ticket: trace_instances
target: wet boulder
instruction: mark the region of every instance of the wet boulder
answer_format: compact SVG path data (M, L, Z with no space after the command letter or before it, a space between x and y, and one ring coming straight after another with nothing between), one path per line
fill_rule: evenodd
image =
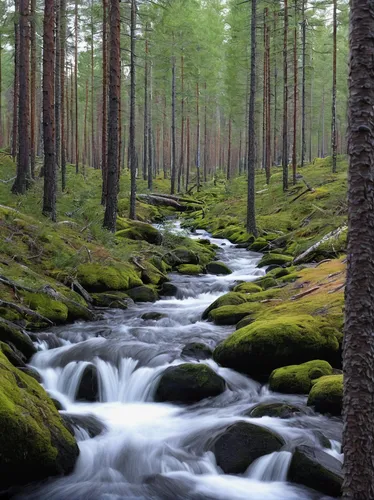
M148 312L143 314L141 317L144 321L152 320L153 321L157 321L167 317L167 315L166 314L155 311L151 311L153 312Z
M291 462L288 474L288 480L314 489L333 497L340 497L343 478L341 462L329 454L317 448L306 446L300 446L295 449Z
M284 419L292 418L306 413L298 406L283 402L275 402L273 403L261 403L250 409L246 414L247 415L252 418L260 418L266 416Z
M197 342L193 342L188 344L182 349L181 356L187 358L191 358L199 360L211 358L212 356L212 350L205 344Z
M262 291L262 288L258 285L252 282L244 282L235 286L233 290L235 292L245 293L249 294L250 293L257 293Z
M144 285L132 289L127 292L131 299L132 299L136 302L155 302L158 298L158 293L153 288L149 286Z
M0 352L0 424L1 428L0 439L0 484L3 489L71 472L73 469L79 453L79 449L74 437L65 426L58 412L42 387L32 378L11 365L4 355Z
M155 397L157 401L162 402L167 401L185 403L194 403L208 397L214 397L224 392L226 385L225 380L214 372L211 368L203 364L186 363L181 365L171 367L165 370L161 378L157 388Z
M283 439L276 433L264 427L245 422L237 422L223 431L214 442L212 449L216 458L217 463L226 474L237 474L244 473L254 460L264 455L280 450L284 444Z
M294 365L278 368L271 373L269 380L269 386L272 391L297 394L307 394L311 389L313 380L317 379L323 376L330 375L333 373L333 369L328 362L321 360L314 360L298 365Z
M13 346L12 347L4 342L0 342L0 349L1 351L12 365L19 368L23 368L26 367L25 360L25 356Z
M218 325L236 325L238 322L252 314L258 309L258 305L253 303L242 303L244 304L234 305L222 306L210 312L208 317L210 321L212 321Z
M107 428L103 422L102 422L94 415L87 414L87 415L76 414L64 413L63 418L67 425L73 428L75 427L79 427L85 430L91 438L93 438L101 434L107 430Z
M36 353L36 349L33 343L27 333L23 329L16 325L0 317L0 341L15 347L18 350L24 355L26 360L30 359L32 355Z
M29 366L25 366L27 367L18 367L20 371L35 379L38 383L42 383L42 378L39 372L35 369Z
M206 269L207 273L211 274L220 275L226 275L233 274L231 270L227 265L222 262L218 261L212 261L206 265Z
M87 365L82 375L80 383L77 391L76 400L81 401L95 402L99 400L99 387L98 374L96 366L91 364Z
M160 295L165 296L170 296L168 297L175 296L176 296L178 292L178 290L177 286L172 283L167 282L162 284L160 292Z
M331 375L322 377L315 381L308 397L308 406L313 406L316 412L329 414L337 416L341 415L342 409L343 387L343 375Z
M234 306L245 303L247 300L245 294L233 292L230 292L224 295L223 295L218 298L211 304L205 310L202 315L202 319L206 320L209 316L210 312L223 306Z
M293 257L289 255L273 253L268 253L263 256L258 265L258 267L263 267L271 265L284 265L290 263L293 259Z
M217 346L213 354L215 361L223 366L228 367L247 374L259 380L267 379L273 370L282 366L297 364L316 359L324 359L328 361L333 361L338 357L342 335L339 331L333 328L322 318L318 318L307 315L297 315L295 316L285 316L267 320L256 320L251 324L233 333L224 341Z
M203 273L203 267L199 265L193 264L182 264L177 267L177 269L178 273L188 275L198 275Z
M100 293L92 294L93 304L97 307L103 307L121 309L125 310L134 302L126 293L122 292L110 291L112 292L104 292Z

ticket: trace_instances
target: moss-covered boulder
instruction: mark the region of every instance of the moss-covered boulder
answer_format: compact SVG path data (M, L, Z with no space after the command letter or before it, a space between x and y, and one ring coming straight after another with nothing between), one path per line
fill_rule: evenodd
M58 324L67 322L68 317L68 307L63 303L57 300L53 299L44 293L35 293L25 292L24 295L24 302L26 306L42 315L47 318L54 323Z
M77 279L84 288L90 292L102 292L116 290L126 290L143 285L142 281L131 266L127 264L121 264L103 265L96 263L87 263L78 266L77 273Z
M161 271L155 266L151 262L143 260L140 265L141 265L141 278L144 284L159 285L163 283L168 281L165 271Z
M210 312L223 306L228 306L228 305L232 306L242 304L247 301L247 297L243 294L238 293L234 292L230 292L218 298L207 308L205 310L202 315L202 319L208 319Z
M169 265L173 267L183 264L199 264L200 260L198 254L191 250L185 247L177 247L172 251L167 253L163 256L163 260ZM203 250L206 247L201 246Z
M261 403L257 405L249 411L247 413L249 417L256 418L260 418L264 416L274 417L284 419L292 418L296 416L299 416L305 413L300 407L288 403L280 402L273 403Z
M133 300L124 292L119 292L114 291L108 292L96 293L92 294L93 304L97 307L113 308L122 309L128 309L129 305L133 304Z
M218 436L213 445L212 450L215 455L217 463L226 474L237 474L244 473L251 463L258 458L264 455L280 450L284 443L283 439L278 435L270 430L260 426L245 422L237 422L229 427Z
M168 401L186 403L193 403L208 397L214 397L224 392L226 385L225 380L214 372L211 368L203 364L186 363L184 364L166 369L161 378L156 393L156 400L160 402Z
M331 375L319 378L313 385L308 398L308 405L313 406L316 411L321 413L325 413L338 416L341 415L342 409L343 387L343 375Z
M222 262L216 261L212 261L206 265L206 269L207 273L211 274L220 275L226 275L233 274L231 270L227 265Z
M0 342L0 350L12 365L18 368L26 368L26 364L25 361L26 359L24 355L13 346L12 347L4 342Z
M258 304L248 303L242 303L244 304L223 306L213 310L209 314L208 318L216 324L219 325L235 325L241 320L249 315L254 313L258 308Z
M288 474L288 480L311 488L333 497L340 497L343 478L341 462L329 454L317 448L306 446L300 446L295 449L291 462Z
M181 274L190 275L198 275L203 273L203 267L199 265L193 264L182 264L177 267L177 271Z
M336 358L339 350L340 333L323 320L307 315L283 316L278 318L266 320L257 320L248 326L236 331L223 342L216 347L213 357L220 364L237 370L259 379L267 378L274 369L291 364L298 364L315 359L321 359L332 360Z
M209 346L203 343L197 342L193 342L188 344L182 349L181 353L181 357L193 359L207 359L212 357L212 351Z
M132 299L136 302L155 302L158 298L158 294L152 287L144 285L142 286L136 287L131 289L127 292L131 299Z
M154 321L158 321L162 319L167 317L167 314L155 311L150 312L145 313L140 317L145 321L150 321L148 320Z
M31 377L12 366L2 353L0 353L0 424L1 428L0 439L0 483L2 488L23 484L70 472L73 468L79 453L79 449L73 436L65 426L58 412L42 387Z
M15 347L18 350L24 355L26 360L30 359L32 355L36 353L36 349L33 343L30 338L24 330L18 326L0 317L0 341Z
M285 393L306 394L311 390L313 380L329 375L333 374L333 369L328 362L321 360L314 360L299 365L295 365L278 368L271 373L269 380L269 386L272 391Z
M117 228L119 229L115 235L120 238L126 238L134 240L141 240L146 241L151 244L158 245L162 244L162 235L158 229L149 224L143 222L137 221L127 220L129 219L117 218Z
M258 265L258 267L263 267L271 265L283 265L288 263L292 261L293 257L288 255L282 254L273 253L269 253L264 255Z
M268 243L265 238L261 237L257 237L254 242L249 246L249 250L255 252L261 252L267 249L269 244Z
M264 290L277 286L278 283L277 282L275 278L267 276L265 276L255 281L257 282L254 282Z
M245 293L249 294L250 293L254 293L261 292L262 288L258 285L252 282L245 282L239 284L234 287L233 292Z
M253 316L249 315L247 315L236 324L236 330L238 330L253 323L254 321L254 320Z

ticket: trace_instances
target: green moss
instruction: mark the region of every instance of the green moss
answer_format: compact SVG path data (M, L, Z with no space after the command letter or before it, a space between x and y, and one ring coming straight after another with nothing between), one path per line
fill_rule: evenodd
M168 280L167 276L149 261L144 259L140 261L141 269L141 278L144 284L160 285Z
M114 264L105 266L94 263L87 263L79 266L77 270L77 277L82 286L89 291L98 292L110 290L127 290L142 285L142 281L136 274L132 267L127 264Z
M128 295L123 292L105 292L101 293L92 294L93 304L98 307L103 307L123 309L127 309L129 304L132 303L132 299L129 298Z
M249 316L246 316L242 319L236 324L236 330L238 330L244 327L249 325L249 324L253 323L254 319L253 316L247 315Z
M230 305L230 306L242 304L247 301L247 297L245 294L233 292L230 292L218 298L203 312L202 319L208 319L209 313L215 309L225 306Z
M0 341L7 343L14 346L17 349L28 359L37 351L28 335L18 326L0 317Z
M306 315L296 315L294 316L283 316L270 320L257 320L248 326L236 331L222 343L218 345L214 352L214 359L222 365L241 371L257 378L267 377L275 368L292 364L298 364L315 359L325 359L329 361L337 359L339 352L339 342L341 334L322 319Z
M217 261L211 261L213 262L209 262L206 266L206 271L211 274L224 275L228 275L232 273L231 269L225 264L223 262Z
M198 275L203 273L203 267L199 265L191 264L182 264L177 267L177 271L181 274L190 275Z
M129 290L128 290L127 294L136 302L154 302L158 299L158 295L156 291L150 286L143 285L143 286L136 287Z
M281 267L273 269L271 271L267 272L266 276L269 277L273 277L271 278L278 279L284 277L293 272L296 268L294 267L284 268Z
M315 410L321 413L328 413L334 415L340 415L342 410L343 386L343 375L330 375L319 378L314 384L309 394L307 405L314 406Z
M258 237L250 246L249 248L250 250L255 252L259 252L263 251L268 248L268 243L265 238L261 237Z
M137 240L142 240L146 241L151 244L160 245L162 241L162 236L160 232L156 228L149 224L143 222L137 221L133 221L129 219L117 218L117 229L119 229L116 234L117 237L122 237Z
M247 316L257 311L259 306L253 303L243 303L238 305L233 305L223 306L213 310L209 314L209 319L216 324L221 325L234 325Z
M313 360L299 365L295 365L278 368L271 373L269 381L269 386L271 390L278 392L288 393L305 394L309 392L312 386L312 381L323 376L331 375L333 372L331 365L325 361L319 360Z
M234 287L233 291L236 292L245 293L249 294L250 293L262 292L262 288L258 285L255 284L251 282L246 282L238 285Z
M255 283L263 289L265 290L269 288L277 286L277 282L274 278L266 276L255 281Z
M292 256L281 254L273 253L269 253L265 255L264 255L258 265L258 267L263 267L271 265L281 265L286 264L292 261L293 260Z
M0 355L0 424L2 431L0 435L0 479L2 487L29 482L70 471L73 467L78 454L78 448L74 438L64 425L58 412L42 387L31 377L23 373L12 366L1 352Z
M63 323L67 321L68 315L68 307L63 303L53 299L47 295L43 293L33 293L25 292L23 295L25 304L30 308L55 323Z

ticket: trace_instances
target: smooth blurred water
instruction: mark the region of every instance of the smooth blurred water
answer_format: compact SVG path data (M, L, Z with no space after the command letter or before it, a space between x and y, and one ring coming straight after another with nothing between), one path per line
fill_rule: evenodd
M252 420L243 415L258 402L285 401L305 405L305 397L274 394L257 382L232 370L220 367L211 359L203 361L227 381L227 390L221 395L190 406L154 403L154 394L161 375L166 368L186 361L180 354L186 343L197 341L204 342L212 348L233 331L232 327L218 326L200 319L204 309L239 281L251 281L264 274L264 270L256 267L261 255L236 248L229 241L211 238L205 231L198 231L192 238L208 238L220 247L219 258L228 264L234 273L227 276L204 275L196 277L172 275L172 281L179 289L177 297L164 298L153 304L134 305L125 311L109 310L101 321L93 323L78 323L54 329L41 341L40 350L30 363L42 376L44 386L52 396L60 401L66 414L83 417L92 416L104 425L106 430L94 438L79 424L75 430L81 453L72 475L28 488L19 498L44 500L115 500L119 499L172 500L184 499L199 500L301 500L327 498L319 494L286 482L292 447L297 444L309 444L321 448L316 431L322 431L331 441L334 447L329 452L339 458L341 426L340 422L312 413L285 420L267 417ZM244 474L235 476L223 474L208 446L223 428L239 420L244 420L273 429L285 438L287 449L258 458ZM99 403L77 402L76 397L83 372L88 365L95 365L99 378ZM168 315L159 321L143 320L141 315L152 310ZM181 231L177 222L173 229Z

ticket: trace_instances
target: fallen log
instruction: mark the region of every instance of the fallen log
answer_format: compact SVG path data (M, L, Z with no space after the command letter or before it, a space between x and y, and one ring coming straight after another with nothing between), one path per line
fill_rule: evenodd
M187 207L170 198L166 198L156 195L140 194L136 197L141 200L146 200L147 203L151 205L158 206L168 206L173 208L179 211L186 211Z
M51 326L55 325L52 321L40 314L26 307L18 305L14 303L6 301L4 301L0 299L0 306L7 308L12 309L24 316L29 316L45 323Z
M333 239L337 238L343 231L347 229L347 226L343 226L339 228L332 231L326 235L319 241L310 247L304 252L295 258L293 262L295 264L301 261L307 256L318 248L321 244L325 243L330 240Z
M319 286L315 286L310 289L300 293L296 295L291 297L291 300L297 300L306 296L312 293L320 288Z
M195 200L190 198L186 198L182 196L165 194L154 193L150 193L150 196L154 196L162 198L169 199L176 201L180 203L192 203L201 205L205 204L201 201Z

